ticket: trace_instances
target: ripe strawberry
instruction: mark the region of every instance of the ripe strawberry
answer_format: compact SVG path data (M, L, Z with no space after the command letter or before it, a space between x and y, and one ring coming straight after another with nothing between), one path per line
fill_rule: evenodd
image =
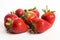
M22 16L25 21L26 19L27 24L28 23L31 21L34 21L39 18L37 16L37 15L33 13L35 12L25 10L25 12L23 16Z
M54 23L55 19L55 15L54 11L47 10L49 9L47 7L46 10L42 10L46 13L44 14L43 14L41 18L47 21L52 24Z
M35 21L37 22L32 22L30 23L31 27L30 25L31 31L30 29L31 32L36 34L37 33L42 33L49 29L51 26L51 24L46 21L42 19L38 19L38 20Z
M36 14L39 18L39 14L40 14L38 10L37 10L35 6L33 9L29 9L29 11L35 12L33 13Z
M9 24L16 19L19 18L14 14L11 13L7 14L4 18L4 24L7 29L9 25ZM6 25L7 23L8 25ZM11 20L12 20L12 21L11 21Z
M22 33L27 31L28 29L28 27L27 26L21 18L18 18L14 20L10 29L11 32L14 33Z
M24 10L20 9L18 9L16 10L16 14L19 18L20 17L24 14Z
M51 24L46 21L42 19L38 19L38 21L36 21L37 31L36 29L37 33L41 33L46 31L47 30L51 27Z

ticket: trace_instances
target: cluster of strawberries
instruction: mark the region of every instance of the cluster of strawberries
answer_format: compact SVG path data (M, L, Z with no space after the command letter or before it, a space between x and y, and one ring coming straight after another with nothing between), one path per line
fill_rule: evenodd
M28 31L31 33L37 34L42 33L49 29L52 25L54 23L55 17L54 11L49 10L46 6L46 10L43 10L44 14L40 17L42 18L39 18L40 13L39 12L35 7L33 9L29 9L25 10L22 9L18 9L14 12L12 12L6 15L4 19L4 25L6 28L8 32L17 34L18 33L22 33Z

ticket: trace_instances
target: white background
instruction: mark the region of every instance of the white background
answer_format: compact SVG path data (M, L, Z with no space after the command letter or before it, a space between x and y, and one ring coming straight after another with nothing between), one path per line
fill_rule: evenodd
M58 0L0 0L0 40L60 40L60 17L59 19L60 15L60 1ZM55 12L56 18L56 19L53 25L50 29L45 32L41 34L30 34L27 32L20 34L11 34L7 33L5 28L3 24L4 24L4 16L10 12L11 11L15 10L19 8L25 9L32 8L35 6L36 6L40 13L41 16L43 13L41 9L44 9L47 4L49 7L49 9L57 11Z

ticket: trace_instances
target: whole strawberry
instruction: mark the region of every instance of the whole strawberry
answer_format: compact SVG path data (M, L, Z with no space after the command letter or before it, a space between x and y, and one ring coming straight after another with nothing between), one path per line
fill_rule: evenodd
M15 11L17 16L20 17L24 14L24 10L22 9L18 9Z
M11 13L13 14L9 13L11 14L7 14L4 19L4 24L8 32L15 33L22 33L28 30L28 27L21 18L18 18L15 14Z
M51 24L46 21L42 19L38 19L36 22L37 29L37 33L42 33L49 29L51 26Z
M39 34L37 33L42 33L49 29L51 26L51 24L46 21L42 19L38 19L38 20L35 21L37 22L31 22L30 25L31 30L29 31L36 34L36 33Z
M28 27L21 18L18 18L14 20L10 29L11 32L14 33L22 33L28 31Z
M10 23L12 23L12 21L13 21L18 18L18 17L14 14L13 13L10 13L8 14L4 17L4 24L7 29L10 28L8 26L10 26ZM11 20L12 20L12 21Z
M45 12L42 16L41 18L47 21L52 24L54 23L55 19L55 15L54 11L52 11L48 10L48 7L46 7L46 10L42 10Z

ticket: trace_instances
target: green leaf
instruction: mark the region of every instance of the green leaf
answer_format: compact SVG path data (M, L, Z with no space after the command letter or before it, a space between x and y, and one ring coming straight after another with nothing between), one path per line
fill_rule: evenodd
M46 10L42 10L42 11L46 13Z
M50 10L46 11L49 12L50 12Z
M7 31L10 32L11 31L10 28L11 30L10 25L8 28L7 26Z
M8 23L5 24L9 27L11 24L11 23L6 22Z

